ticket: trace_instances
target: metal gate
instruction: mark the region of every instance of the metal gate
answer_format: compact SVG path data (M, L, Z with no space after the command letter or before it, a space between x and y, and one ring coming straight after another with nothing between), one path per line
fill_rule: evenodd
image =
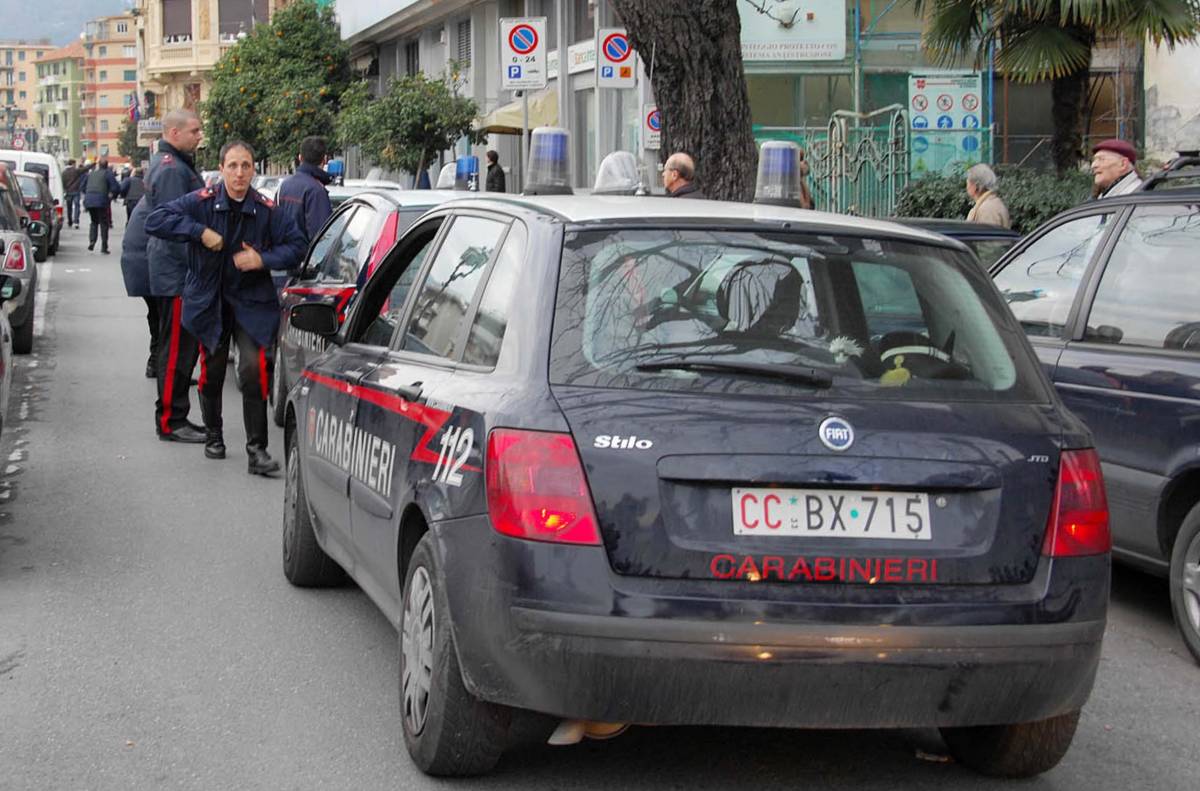
M899 194L909 182L910 173L907 114L903 106L896 104L868 113L859 114L851 111L836 111L825 128L800 128L760 127L755 130L757 139L792 139L804 147L810 168L809 182L815 205L819 210L873 217L893 217Z

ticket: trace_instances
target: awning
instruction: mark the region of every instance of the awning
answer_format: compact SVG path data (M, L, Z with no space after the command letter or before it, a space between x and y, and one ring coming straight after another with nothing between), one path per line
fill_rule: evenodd
M522 100L518 100L499 107L478 120L476 128L485 133L521 135L523 111ZM558 99L556 90L549 89L529 95L529 128L558 125Z

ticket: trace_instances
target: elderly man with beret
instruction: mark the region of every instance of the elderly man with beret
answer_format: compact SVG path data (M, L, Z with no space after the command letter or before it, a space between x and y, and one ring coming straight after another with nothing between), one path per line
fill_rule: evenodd
M1137 158L1136 151L1130 143L1116 138L1100 142L1094 147L1091 166L1097 198L1113 197L1134 192L1141 186L1142 182L1134 166Z

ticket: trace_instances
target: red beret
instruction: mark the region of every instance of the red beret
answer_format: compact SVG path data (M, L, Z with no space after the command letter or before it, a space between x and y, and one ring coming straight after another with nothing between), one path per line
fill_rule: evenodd
M1115 153L1125 157L1132 163L1136 163L1137 156L1135 148L1129 143L1123 140L1117 139L1109 139L1100 142L1094 146L1093 153L1101 151L1107 151Z

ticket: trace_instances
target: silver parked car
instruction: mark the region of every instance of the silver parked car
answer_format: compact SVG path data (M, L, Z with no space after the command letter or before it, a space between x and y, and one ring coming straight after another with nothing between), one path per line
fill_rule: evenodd
M3 309L11 326L13 351L19 354L32 352L37 278L37 268L33 238L47 237L48 228L44 222L29 220L18 187L5 170L0 170L0 274L8 275L21 282L21 288L14 291L13 296L4 300Z
M0 433L6 423L11 389L12 373L13 333L5 312L0 309ZM13 276L0 274L0 304L19 296L23 290L21 281Z

